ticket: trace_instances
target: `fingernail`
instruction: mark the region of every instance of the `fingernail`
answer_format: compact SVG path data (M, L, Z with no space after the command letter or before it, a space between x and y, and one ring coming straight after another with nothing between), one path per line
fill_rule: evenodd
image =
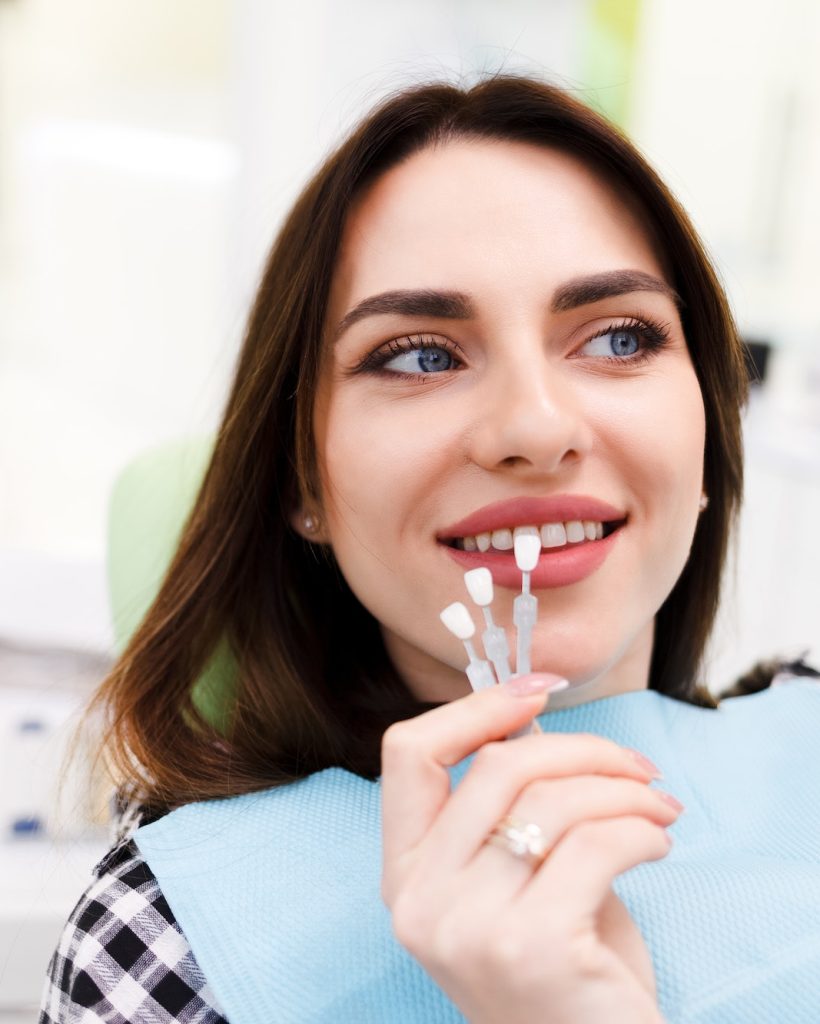
M552 674L531 674L522 676L515 676L502 685L511 696L522 697L532 696L538 694L556 692L565 689L570 685L568 680Z
M663 779L663 774L653 762L635 749L627 748L633 758L643 769L647 771L656 779Z
M655 790L658 796L665 802L674 808L676 811L680 812L685 809L684 805L671 794L665 791Z

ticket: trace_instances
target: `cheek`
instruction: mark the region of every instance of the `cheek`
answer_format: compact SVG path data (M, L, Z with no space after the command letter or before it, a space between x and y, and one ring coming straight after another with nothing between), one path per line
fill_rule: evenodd
M656 430L652 446L653 465L659 488L665 486L668 490L666 497L669 504L686 521L692 520L694 530L693 510L702 486L705 437L705 410L695 371L691 369L677 383L654 398Z
M452 583L436 578L435 530L441 525L440 497L454 469L455 416L443 419L429 408L425 416L396 402L390 408L340 395L330 402L316 432L324 515L334 556L346 581L360 602L387 630L419 650L436 649L435 658L458 666L464 649L447 634L438 619L438 611L451 601Z
M408 529L419 529L427 520L427 509L436 481L451 468L447 452L452 450L452 430L447 428L447 420L435 415L427 402L388 403L362 400L361 396L339 394L329 401L317 439L326 519L334 535L333 544L346 546L353 542L372 549L381 541L399 542ZM378 554L380 559L391 558L389 550Z
M651 493L656 498L665 496L669 501L687 500L692 486L701 487L705 433L705 416L703 402L697 377L687 358L672 370L639 381L634 389L592 395L588 408L590 417L595 419L597 435L605 439L609 453L620 452L629 465L628 478L639 482L639 491Z
M636 510L646 525L645 541L650 557L646 561L647 573L655 579L663 577L663 586L670 590L685 564L697 524L698 512L697 505L702 486L705 431L705 413L699 385L693 369L688 366L685 371L674 375L663 388L649 389L640 406L642 429L623 433L622 449L631 463L629 478L635 482Z

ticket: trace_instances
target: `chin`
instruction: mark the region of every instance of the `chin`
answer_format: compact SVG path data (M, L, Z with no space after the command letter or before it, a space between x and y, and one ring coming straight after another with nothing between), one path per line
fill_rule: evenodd
M531 659L534 672L547 672L557 674L569 680L574 688L582 687L599 679L620 659L610 650L590 650L588 645L584 643L583 657L573 656L573 648L577 648L583 641L576 641L558 644L554 642L544 648L543 652L534 646Z
M583 630L557 630L546 635L534 635L531 659L534 671L545 671L560 675L569 680L573 690L583 687L591 689L590 684L626 689L645 686L647 681L654 636L654 619L650 618L636 626L629 626L621 619L617 636L596 629L593 621Z

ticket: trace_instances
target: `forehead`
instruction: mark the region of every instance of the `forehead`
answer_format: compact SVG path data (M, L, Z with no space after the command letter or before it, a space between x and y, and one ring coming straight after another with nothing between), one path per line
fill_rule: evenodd
M331 296L332 314L367 295L390 288L449 286L491 297L512 286L520 291L530 284L542 294L569 278L593 272L629 267L664 276L659 257L635 203L618 194L616 188L578 159L555 149L523 143L491 140L458 140L419 151L378 178L352 206L345 225Z

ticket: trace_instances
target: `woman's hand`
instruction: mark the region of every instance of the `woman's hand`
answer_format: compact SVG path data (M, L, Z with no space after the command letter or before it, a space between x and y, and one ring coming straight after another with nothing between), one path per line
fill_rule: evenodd
M536 734L498 743L544 709L545 692L516 697L508 687L498 686L466 697L389 728L384 737L382 766L384 848L383 897L392 914L395 935L473 1024L657 1024L663 1020L657 1006L651 960L639 930L610 887L614 877L635 865L664 857L670 845L665 829L680 813L647 785L653 774L627 749L594 734ZM485 842L496 823L507 814L539 825L547 840L547 856L539 867ZM477 755L460 785L451 793L447 768L477 750ZM545 688L555 678L542 677Z

